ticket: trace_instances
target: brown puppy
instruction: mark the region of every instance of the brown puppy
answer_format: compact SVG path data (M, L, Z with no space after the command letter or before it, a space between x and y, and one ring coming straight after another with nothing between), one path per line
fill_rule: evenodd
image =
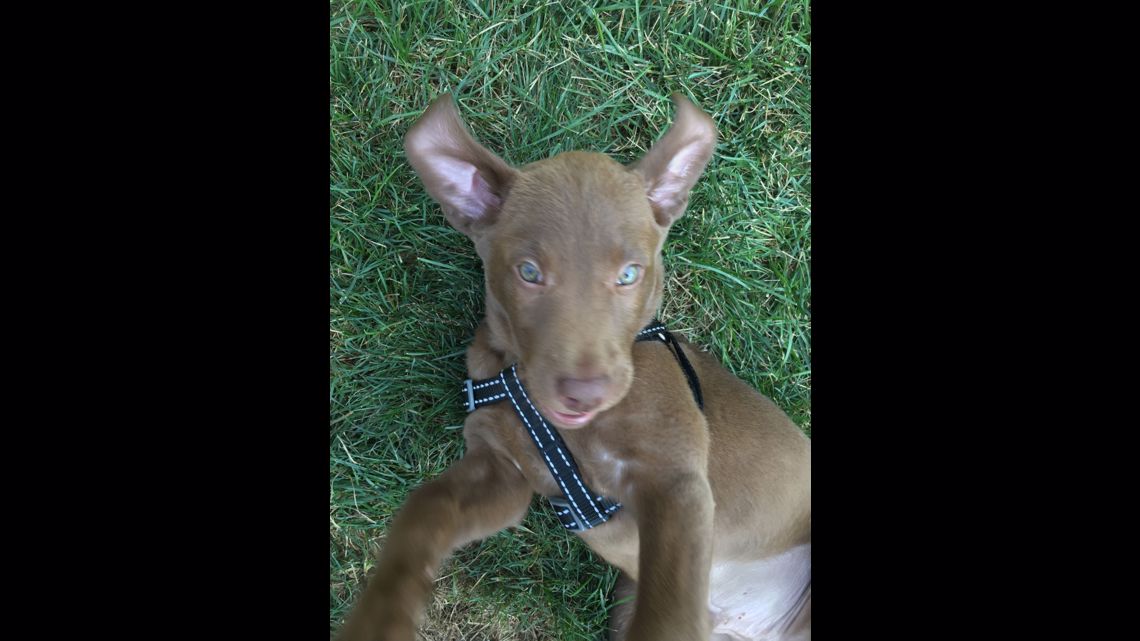
M608 523L578 533L592 549L624 572L618 593L634 593L635 600L614 612L612 638L645 641L724 639L810 639L810 441L772 402L729 373L710 356L686 344L683 349L698 373L706 409L698 409L681 368L663 344L633 340L659 309L663 287L662 247L669 228L685 210L689 193L712 154L717 134L713 121L686 99L675 95L676 122L640 161L626 167L599 153L570 152L514 169L470 138L449 94L437 99L407 135L405 146L410 161L451 224L471 238L485 267L487 313L466 356L472 378L489 378L514 362L534 404L558 429L590 488L624 505ZM394 521L372 580L341 633L345 640L412 640L439 565L454 549L521 522L534 493L557 498L561 491L510 404L495 404L469 413L464 430L467 453L444 474L415 491Z

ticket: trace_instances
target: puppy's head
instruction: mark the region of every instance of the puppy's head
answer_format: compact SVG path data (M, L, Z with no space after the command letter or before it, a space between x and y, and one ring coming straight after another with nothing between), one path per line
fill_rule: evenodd
M710 158L718 136L713 121L685 98L675 94L676 117L668 132L638 161L626 167L600 153L570 152L515 169L476 142L468 133L449 94L439 97L408 133L404 145L410 162L452 225L472 239L484 265L487 287L487 316L494 338L517 355L529 393L544 415L563 428L581 427L625 397L632 382L632 347L635 335L652 318L660 302L663 283L661 249L668 229L685 210L691 189Z

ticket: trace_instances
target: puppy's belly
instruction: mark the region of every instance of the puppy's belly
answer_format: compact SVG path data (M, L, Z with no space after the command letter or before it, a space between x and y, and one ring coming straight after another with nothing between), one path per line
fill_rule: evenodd
M787 628L801 607L811 576L810 543L794 547L776 556L757 561L739 562L713 562L710 578L710 612L714 637L744 641L772 641L783 638L781 631Z

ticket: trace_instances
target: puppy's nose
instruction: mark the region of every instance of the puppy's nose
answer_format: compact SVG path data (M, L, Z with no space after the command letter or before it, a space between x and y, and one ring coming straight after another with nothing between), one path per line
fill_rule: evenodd
M560 396L560 401L571 411L583 412L590 411L602 403L609 383L609 379L606 375L587 379L563 378L557 381L557 390Z

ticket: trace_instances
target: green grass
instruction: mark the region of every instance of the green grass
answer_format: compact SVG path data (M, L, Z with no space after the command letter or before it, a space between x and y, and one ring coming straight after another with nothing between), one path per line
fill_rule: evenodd
M670 92L683 91L715 118L722 143L665 248L668 271L663 319L776 401L810 435L810 18L806 2L606 2L424 2L331 2L330 14L330 626L337 629L372 566L372 546L382 544L386 526L409 492L462 455L462 411L456 402L456 383L464 377L463 351L483 311L481 266L466 238L448 226L402 156L402 135L431 100L444 90L458 93L460 110L478 139L513 164L525 164L571 148L604 151L627 163L653 143L671 120ZM537 504L522 526L461 550L442 570L424 634L426 639L601 639L614 574Z

